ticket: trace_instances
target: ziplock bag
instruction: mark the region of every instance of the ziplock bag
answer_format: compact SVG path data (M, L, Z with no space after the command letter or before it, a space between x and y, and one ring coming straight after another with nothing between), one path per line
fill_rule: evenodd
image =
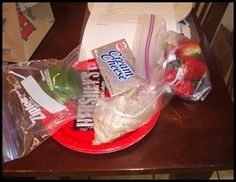
M165 71L164 76L164 81L170 84L174 94L185 100L193 101L197 101L199 100L203 101L212 89L210 77L208 69L202 54L201 46L196 42L193 41L182 35L172 31L169 31L167 34L165 49L165 62L163 63L163 67Z
M139 21L137 25L136 33L134 37L134 41L133 45L132 50L136 58L135 67L135 73L139 76L145 79L153 85L156 86L163 76L163 71L161 66L164 61L164 46L167 30L166 26L165 21L161 16L157 16L153 14L144 14L139 16Z
M83 93L83 85L82 87L80 72L73 67L73 64L77 61L80 50L80 46L78 46L64 59L60 60L52 59L38 60L30 61L27 63L23 63L3 65L3 118L2 122L3 152L3 162L5 162L19 158L26 155L33 150L60 128L65 122L76 119L76 112L75 112L78 102L78 100ZM44 123L45 118L51 122Z
M161 81L160 75L163 76L164 70L161 64L155 63L154 68L157 73L155 80L155 86L145 79L141 77L132 69L135 62L135 58L124 39L119 40L92 50L105 81L106 84L112 93L110 98L105 98L99 99L94 109L93 114L94 128L95 134L93 142L94 145L110 142L124 135L125 134L135 130L147 123L156 112L160 112L161 108L165 106L165 105L171 97L171 91L168 84Z
M104 143L111 142L127 133L131 132L141 127L149 121L155 113L160 111L168 102L172 95L172 93L168 85L163 84L155 88L146 81L141 78L139 84L134 87L123 93L110 98L99 99L96 105L93 113L94 127L95 134L93 142L93 145L98 145Z

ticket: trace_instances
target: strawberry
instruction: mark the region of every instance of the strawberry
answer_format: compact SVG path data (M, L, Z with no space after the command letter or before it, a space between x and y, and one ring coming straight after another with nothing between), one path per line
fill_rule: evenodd
M178 70L174 69L166 69L165 72L164 79L165 77L165 82L166 82L170 83L174 81L177 75Z
M190 96L194 94L195 90L194 86L191 81L187 80L182 80L178 82L174 85L174 90L175 94L179 96L179 97L183 97Z
M193 80L200 80L205 72L207 71L207 67L206 66L203 62L203 61L199 59L192 56L183 56L182 59L182 64L184 64L184 79Z
M184 43L179 45L175 51L176 58L177 57L181 57L186 55L190 55L194 56L199 57L201 53L201 49L198 43L192 42L186 42Z

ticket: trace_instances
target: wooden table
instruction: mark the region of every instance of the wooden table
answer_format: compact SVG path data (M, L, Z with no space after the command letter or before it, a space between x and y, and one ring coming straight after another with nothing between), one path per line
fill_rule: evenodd
M142 140L126 149L114 153L97 155L80 153L67 148L50 138L28 155L20 159L3 164L3 176L52 176L65 177L83 175L102 175L164 173L169 173L174 174L180 177L185 173L185 175L195 174L202 175L206 178L215 170L222 169L233 169L233 104L218 70L215 61L208 44L203 37L204 49L205 56L210 73L213 89L203 102L186 102L175 97L170 102L162 111L158 122L151 131ZM57 58L60 59L65 57L70 51L80 43L83 26L83 22L86 12L86 3L53 3L52 6L56 20L54 25L31 59ZM192 29L192 34L196 33L193 20L190 16L189 19Z

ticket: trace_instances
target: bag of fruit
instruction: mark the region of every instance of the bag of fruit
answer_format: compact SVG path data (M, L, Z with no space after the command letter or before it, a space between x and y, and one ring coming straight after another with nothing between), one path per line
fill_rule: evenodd
M165 57L165 61L163 65L165 71L164 74L164 81L170 84L171 87L174 94L185 100L196 101L200 100L203 101L208 94L212 88L208 69L202 54L202 51L200 45L192 40L189 39L182 35L172 31L168 31L167 36L164 55Z

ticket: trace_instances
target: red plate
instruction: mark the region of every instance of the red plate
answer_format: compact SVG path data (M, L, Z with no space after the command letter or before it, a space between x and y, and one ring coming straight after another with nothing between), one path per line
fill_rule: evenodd
M49 132L55 140L66 147L79 152L86 153L94 154L109 153L121 150L126 148L136 143L144 137L154 126L158 120L160 113L158 110L153 116L146 124L132 132L130 132L119 138L109 143L106 143L98 145L92 145L92 142L94 138L94 130L82 131L77 130L73 129L74 127L74 120L69 121L65 124L58 130L54 133L51 132L53 131L48 130ZM56 116L55 115L53 116L48 113L44 111L44 112L48 117L43 121L44 125L48 125ZM76 106L72 105L69 106L70 110L70 116L76 116ZM89 66L84 62L85 63L74 64L74 67L79 69L84 68ZM90 63L90 69L94 69L93 68ZM96 67L97 66L93 64L93 66L95 66ZM91 60L89 60L90 62L91 64Z
M109 143L102 144L98 145L92 145L92 142L94 138L94 130L84 131L73 130L74 121L69 121L64 125L56 132L51 136L58 142L66 147L79 152L95 154L106 153L114 152L120 150L124 149L134 144L144 137L147 133L151 130L158 120L160 113L161 112L156 112L150 120L146 124L132 132L128 133L121 137ZM48 120L44 120L44 124L46 125L52 120L50 119L46 119Z

